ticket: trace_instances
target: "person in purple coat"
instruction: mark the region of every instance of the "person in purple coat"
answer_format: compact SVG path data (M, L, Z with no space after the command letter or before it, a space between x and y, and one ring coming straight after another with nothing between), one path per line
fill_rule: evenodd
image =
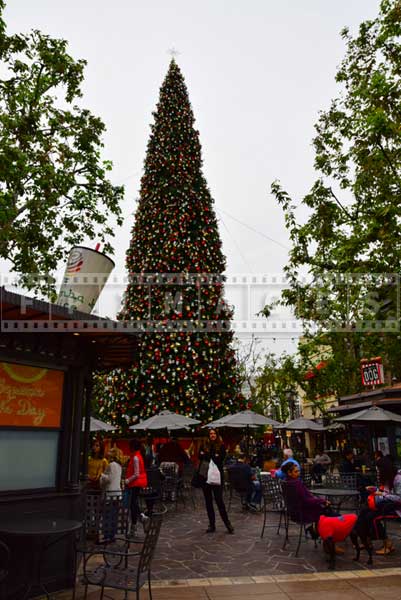
M282 470L286 477L285 482L285 494L290 517L298 522L317 524L321 515L324 514L327 516L336 516L330 507L330 503L321 498L315 496L308 490L303 482L300 478L300 471L295 463L288 463L282 466Z
M294 463L289 463L281 468L286 476L283 492L285 496L290 518L296 522L310 525L306 530L314 540L319 537L317 525L321 516L323 515L332 517L339 516L339 513L334 511L331 506L330 502L326 501L321 498L315 496L308 490L303 482L300 478L300 471ZM336 544L335 547L335 553L340 555L344 554L344 549Z

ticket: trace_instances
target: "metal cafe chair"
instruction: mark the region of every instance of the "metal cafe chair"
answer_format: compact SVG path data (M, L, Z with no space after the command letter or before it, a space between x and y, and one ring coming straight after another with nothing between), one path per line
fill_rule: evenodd
M342 489L359 490L361 486L360 475L357 473L351 473L349 474L343 474L337 475L327 474L325 481L325 487L330 488L338 489ZM351 508L357 510L360 508L361 499L359 495L352 497L352 504Z
M113 492L87 491L85 497L84 518L80 538L75 545L76 562L75 569L77 574L81 558L85 566L86 557L93 553L101 553L105 564L115 565L121 562L121 557L115 554L115 551L128 549L131 544L137 542L127 539L129 523L129 507L125 505L121 489ZM74 586L73 596L74 600L76 591Z
M310 488L312 485L312 474L310 473L303 473L301 476L301 478L307 488Z
M163 514L167 512L167 508L162 499L163 491L163 486L164 476L158 467L152 467L146 470L148 483L147 487L140 490L139 498L142 506L141 507L143 511L149 516L153 514Z
M270 475L268 475L261 478L261 479L264 513L263 523L260 537L263 538L264 532L266 527L267 515L268 512L276 513L280 515L279 521L277 529L277 533L279 535L283 519L285 519L285 505L280 480Z
M86 542L94 542L97 544L112 541L115 536L126 536L128 531L129 519L129 507L125 505L121 490L104 492L87 492L85 500L85 511L83 531L83 536Z
M327 474L325 481L325 487L330 488L346 488L356 490L359 486L359 475L356 473L349 474L343 474L337 475Z
M299 506L299 501L295 491L287 482L283 481L281 483L285 508L285 517L284 521L285 525L285 537L282 549L284 550L289 542L289 526L290 520L299 526L298 542L295 554L296 558L298 555L302 539L302 535L304 532L306 538L306 526L311 525L311 521L305 521L302 510ZM317 547L316 538L314 538L314 543L316 549Z
M164 477L162 485L162 501L170 501L174 503L176 509L177 507L180 481L178 464L174 462L162 462L159 467Z
M152 515L148 522L145 532L145 537L140 550L133 552L129 548L117 551L110 551L117 559L113 564L99 561L100 552L88 553L83 563L83 578L85 585L85 591L84 600L87 598L87 589L88 585L101 587L100 600L104 598L105 588L124 590L124 600L128 600L128 592L136 592L136 600L140 599L140 590L147 581L149 598L152 600L151 579L151 565L159 536L162 520L162 515Z

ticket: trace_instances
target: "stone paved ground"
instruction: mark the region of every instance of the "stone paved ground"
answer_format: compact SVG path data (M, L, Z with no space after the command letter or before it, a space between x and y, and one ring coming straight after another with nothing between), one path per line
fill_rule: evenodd
M234 582L222 579L213 582L206 580L189 580L180 584L155 583L152 587L153 600L322 600L401 600L401 568L370 571L341 571L333 573L298 575L268 576L256 578L263 581L255 582L250 578L243 578ZM104 599L115 600L124 600L123 592L112 590L106 590ZM87 600L100 600L100 591L92 587L88 590ZM71 600L71 591L57 594L57 600ZM143 588L140 595L141 600L149 600L148 590ZM83 591L80 587L77 591L76 600L84 599ZM130 594L129 598L133 600L136 595Z
M217 533L206 535L207 519L202 499L198 496L196 510L188 503L184 510L179 503L177 511L169 511L164 521L155 558L153 562L152 577L162 580L221 577L277 575L327 571L327 563L320 544L316 550L311 539L302 543L298 558L294 557L296 546L297 526L291 526L292 536L286 550L282 550L284 530L280 535L276 535L276 526L265 530L264 539L260 538L263 519L262 513L244 513L237 502L230 511L230 517L235 529L234 535L227 534L223 525L217 516ZM341 557L337 557L337 570L367 569L367 555L362 552L360 564L352 561L354 553L349 540L345 543L346 553ZM395 567L400 566L401 546L401 539L393 538L398 552L386 557L374 556L374 568ZM401 534L400 524L392 525L390 530L397 534ZM269 514L270 524L277 524L278 520L276 514Z
M264 539L260 538L263 517L261 513L244 513L236 503L230 511L230 518L235 528L234 536L227 534L221 521L217 517L217 533L206 535L207 520L202 498L198 497L195 510L189 502L184 509L180 503L177 510L169 510L164 520L156 554L152 565L153 600L255 600L313 600L320 600L323 596L325 600L401 600L401 539L395 536L401 533L400 525L392 524L389 531L397 549L395 553L387 557L375 556L373 569L367 567L367 556L363 552L361 563L353 562L353 550L349 541L345 543L345 555L337 558L336 572L328 571L327 564L320 544L316 550L310 539L302 543L298 559L294 556L298 529L293 527L290 543L286 550L282 550L283 532L277 536L275 527L269 527L265 532ZM116 600L122 600L123 594L117 591L107 590L107 597ZM100 596L99 590L90 588L87 600L97 600ZM71 600L71 591L57 595L57 600ZM147 589L141 591L141 600L149 600ZM76 600L83 599L83 590L79 585ZM277 524L277 515L270 515L270 524Z

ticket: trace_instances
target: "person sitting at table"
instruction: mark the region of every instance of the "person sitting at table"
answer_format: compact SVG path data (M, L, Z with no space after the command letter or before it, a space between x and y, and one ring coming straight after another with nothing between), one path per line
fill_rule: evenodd
M396 472L392 461L390 456L384 456L382 451L378 450L374 454L375 461L378 475L378 480L379 486L382 486L386 491L390 491L393 487L393 483Z
M300 468L293 462L288 462L281 467L285 477L286 489L285 495L290 518L297 522L301 519L304 524L312 524L305 530L310 534L313 539L317 539L318 535L317 530L318 523L321 515L333 517L339 516L339 513L334 511L330 502L311 493L300 478ZM344 550L336 546L336 553L343 554Z
M96 490L100 490L100 477L104 472L108 464L107 460L104 456L104 445L102 440L96 438L93 443L91 450L91 453L88 459L88 484L91 489Z
M287 465L288 464L295 464L300 472L301 472L301 468L299 462L293 458L293 451L289 448L287 448L283 450L283 454L284 460L281 465L279 469L275 472L275 477L277 477L280 479L285 479L286 475L284 471L283 472L283 467Z
M322 479L322 475L326 473L328 468L331 464L331 460L329 456L321 450L317 448L315 457L313 460L312 474L316 482L320 483Z
M357 472L354 460L354 454L352 448L345 448L343 452L343 459L340 465L339 470L340 474L344 475L353 474Z
M257 510L257 506L261 504L262 494L261 483L257 478L255 472L250 465L250 458L244 454L241 454L238 462L233 468L237 470L242 476L243 481L248 482L249 486L249 490L245 500L246 502L246 507L252 510Z
M364 529L369 532L370 539L379 539L383 541L383 546L375 552L379 555L387 555L393 553L395 549L393 542L387 537L385 529L380 521L380 517L386 518L401 518L401 470L398 471L394 478L391 491L390 492L382 488L376 489L372 486L368 486L368 490L370 494L368 498L367 507L362 508L358 517L358 522L363 525Z

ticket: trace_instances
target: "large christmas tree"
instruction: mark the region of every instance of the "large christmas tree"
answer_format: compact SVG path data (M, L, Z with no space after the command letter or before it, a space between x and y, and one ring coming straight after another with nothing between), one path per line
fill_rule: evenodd
M139 334L139 352L130 369L109 374L105 379L107 390L99 400L100 413L124 427L137 418L143 419L165 408L205 421L244 407L239 388L235 353L231 345L233 334L230 330L231 310L223 299L223 288L225 263L212 199L202 172L201 147L184 79L176 62L172 60L161 90L148 147L138 206L126 263L130 278L119 319L136 321L144 333Z

